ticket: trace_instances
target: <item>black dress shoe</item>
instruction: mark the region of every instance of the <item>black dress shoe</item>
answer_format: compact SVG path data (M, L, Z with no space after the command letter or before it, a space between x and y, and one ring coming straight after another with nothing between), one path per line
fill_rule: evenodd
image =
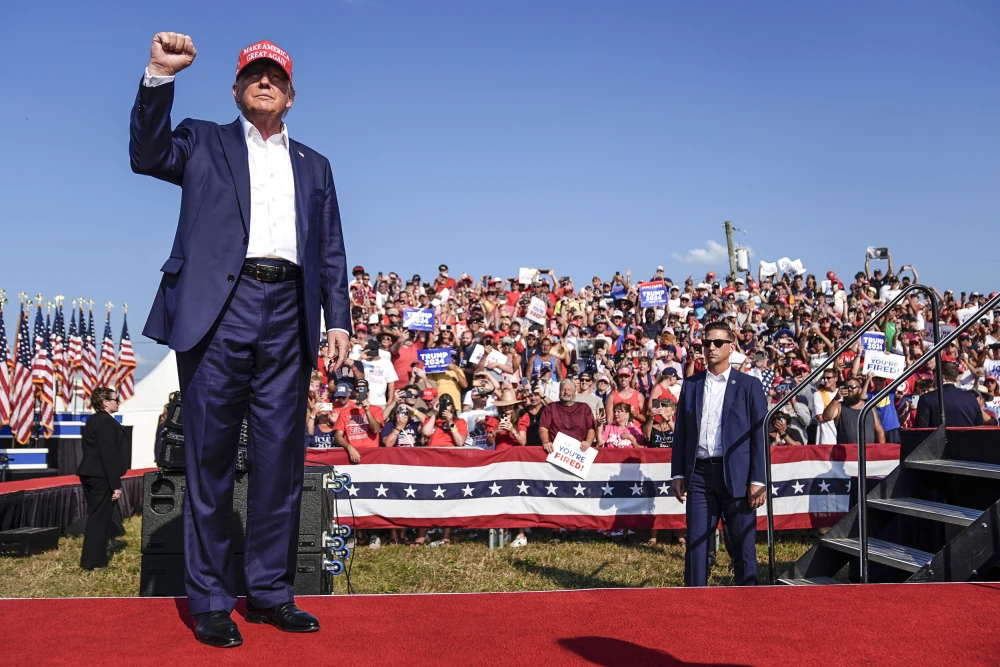
M294 602L291 602L268 608L255 608L248 604L246 612L246 621L252 623L268 623L285 632L314 632L320 629L318 621L314 616L297 608Z
M213 647L224 648L236 647L244 642L235 622L231 618L229 613L224 611L213 611L195 615L195 636L200 642Z

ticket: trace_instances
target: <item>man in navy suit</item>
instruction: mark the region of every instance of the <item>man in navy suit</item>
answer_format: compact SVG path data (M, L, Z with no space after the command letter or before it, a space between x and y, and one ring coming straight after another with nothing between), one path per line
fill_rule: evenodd
M728 360L734 349L734 334L724 322L712 322L705 326L702 338L708 370L693 375L685 382L680 394L672 450L673 493L680 503L686 503L687 537L685 571L685 586L707 586L709 567L709 539L721 516L724 520L737 585L755 585L757 581L756 548L756 511L765 501L765 448L768 444L764 426L768 406L760 381L731 367Z
M231 539L235 460L242 419L249 408L249 478L245 557L248 622L269 623L289 633L318 631L318 620L295 606L293 592L304 464L304 428L308 381L319 343L321 307L327 329L327 355L338 368L349 354L350 309L345 255L338 204L329 160L289 137L283 118L294 103L291 56L269 41L258 42L240 51L232 92L241 117L226 126L187 118L171 131L174 76L192 63L197 53L189 35L159 32L153 39L150 59L131 113L130 154L132 169L182 187L180 216L170 256L162 266L162 279L143 333L175 350L184 409L187 488L184 505L184 543L188 605L196 619L195 636L204 643L225 648L243 643L230 614L237 601Z

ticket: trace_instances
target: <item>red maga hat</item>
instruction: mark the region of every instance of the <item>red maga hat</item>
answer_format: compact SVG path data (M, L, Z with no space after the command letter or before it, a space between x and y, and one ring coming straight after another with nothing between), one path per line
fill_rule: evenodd
M263 58L270 59L279 65L287 75L290 82L292 79L292 60L289 54L278 46L267 40L263 40L250 45L241 50L238 61L236 74L238 75L244 68L256 60Z

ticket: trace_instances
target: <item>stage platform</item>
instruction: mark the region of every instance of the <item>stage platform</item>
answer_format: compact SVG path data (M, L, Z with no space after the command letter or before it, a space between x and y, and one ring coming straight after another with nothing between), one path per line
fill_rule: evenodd
M234 615L244 635L244 646L224 651L200 645L192 637L185 599L113 598L0 600L3 665L89 665L94 664L220 666L227 665L531 665L797 665L925 665L929 664L996 665L1000 662L1000 635L996 631L1000 608L1000 584L906 584L900 585L678 589L611 589L534 593L455 594L310 597L298 598L301 607L319 616L323 629L313 635L287 635L272 627L247 624L242 618L243 600Z

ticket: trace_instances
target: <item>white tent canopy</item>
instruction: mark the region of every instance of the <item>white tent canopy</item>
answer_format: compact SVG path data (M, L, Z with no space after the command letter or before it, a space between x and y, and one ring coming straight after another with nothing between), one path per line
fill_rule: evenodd
M123 424L132 426L132 452L131 469L155 467L154 450L157 425L164 406L170 393L179 390L175 353L172 349L161 362L135 386L135 395L124 403L119 410Z

